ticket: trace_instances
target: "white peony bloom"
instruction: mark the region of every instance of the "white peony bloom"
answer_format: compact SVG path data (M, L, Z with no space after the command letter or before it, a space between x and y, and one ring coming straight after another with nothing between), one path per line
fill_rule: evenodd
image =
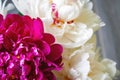
M82 53L82 55L78 49L77 52L76 50L73 54L75 55L71 56L70 57L70 68L68 72L69 72L68 77L73 80L86 80L88 76L88 74L90 70L90 64L88 60L89 56L89 53Z
M90 80L88 78L88 74L90 70L90 62L88 61L89 55L89 53L81 52L81 50L70 51L68 48L68 52L66 49L65 53L70 55L65 57L63 55L63 61L64 63L62 71L61 70L58 74L56 71L56 73L60 80L88 80L86 79ZM66 53L67 52L69 53Z
M109 59L104 59L100 61L95 59L93 60L95 61L90 61L91 65L91 70L89 74L89 77L93 80L112 80L115 76L117 71L116 68L116 62L113 61Z
M6 4L7 0L4 0L3 4L2 1L3 0L0 0L0 14L1 14L5 17L6 16L8 11L13 9L14 8L13 4L9 3L6 7Z
M89 41L80 48L68 49L65 48L64 50L63 57L63 64L64 62L63 70L57 73L56 71L56 76L61 80L111 80L115 77L116 71L116 62L113 61L109 59L101 59L101 58L98 53L99 53L96 49L96 36L94 35Z
M88 80L113 80L113 79L115 76L117 72L116 63L116 62L106 58L102 58L101 59L100 54L98 50L96 50L96 36L95 35L86 43L88 44L84 44L86 45L82 46L80 50L83 52L89 53L89 57L88 61L90 62L90 71L88 77L89 77Z
M30 15L32 17L38 17L42 18L43 21L45 26L45 31L51 33L57 38L57 42L62 44L64 47L71 48L82 46L84 44L90 39L93 33L93 27L90 27L92 26L83 21L82 22L77 18L82 18L86 16L81 16L81 14L84 8L90 10L90 7L92 8L92 5L90 6L91 2L86 0L85 1L79 0L34 0L25 0L27 1L21 0L12 0L15 5L20 12L24 14ZM90 17L93 21L92 25L94 23L94 19L92 18L95 18L96 22L98 19L95 14L94 16ZM93 13L88 14L91 15L95 13ZM88 7L89 5L89 9Z
M92 51L92 50L95 45L93 42L95 42L96 39L94 35L91 40L89 42L90 44L82 46L81 48L75 49L76 48L72 49L66 49L65 47L63 55L63 61L64 65L63 66L63 70L59 72L55 72L55 73L58 78L58 79L63 80L91 80L88 75L91 70L90 70L91 68L89 58L93 56L91 55L95 55Z
M89 74L91 70L90 59L89 61L90 57L95 57L91 55L95 55L92 50L95 44L91 44L90 42L90 44L82 46L81 48L75 49L66 49L66 48L64 49L63 58L63 63L64 63L62 71L61 71L57 73L57 72L55 73L57 77L61 80L92 80L91 77L90 79L88 74ZM91 40L88 42L93 41L95 40L95 37L93 37L92 40Z

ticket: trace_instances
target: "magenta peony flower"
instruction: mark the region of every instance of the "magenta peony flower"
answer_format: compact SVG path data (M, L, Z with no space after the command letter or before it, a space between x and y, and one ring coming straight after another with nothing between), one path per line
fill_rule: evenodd
M52 70L60 70L62 65L61 63L62 59L62 56L61 56L63 49L61 45L53 43L55 42L55 38L50 34L48 33L44 33L43 25L42 21L38 18L36 19L32 19L28 16L22 16L15 14L8 14L4 20L2 15L0 15L0 80L57 80L52 72Z

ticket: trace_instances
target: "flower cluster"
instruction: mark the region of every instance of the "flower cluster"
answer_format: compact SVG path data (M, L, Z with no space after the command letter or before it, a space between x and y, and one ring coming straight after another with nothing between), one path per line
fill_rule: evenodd
M101 20L100 17L95 14L92 9L93 7L93 5L91 1L89 0L39 0L33 1L35 0L26 1L22 0L16 1L18 0L12 0L15 5L20 12L24 15L28 15L35 18L35 17L39 17L43 20L45 27L45 32L48 32L54 35L58 43L62 44L64 48L64 51L62 55L63 57L63 63L64 63L62 71L58 72L54 72L59 80L99 80L110 80L115 76L116 72L116 62L113 61L109 59L101 59L98 57L97 59L98 54L96 46L96 36L93 34L102 26L104 26L104 24ZM22 6L26 6L27 7L22 7Z
M69 48L79 47L80 46L87 42L91 37L93 33L93 29L92 28L97 26L93 26L96 25L100 24L99 18L94 15L90 10L82 10L82 6L83 6L80 1L81 0L60 0L62 1L56 0L40 0L32 1L34 0L29 1L25 1L23 5L22 2L23 4L23 0L17 1L18 0L13 0L13 1L16 6L20 11L22 13L26 15L26 14L31 16L32 17L40 17L43 21L45 25L45 31L51 33L56 36L57 42L61 43L64 47ZM93 24L92 22L86 23L86 20L90 20L92 16L93 20L97 18L97 19L96 23ZM21 7L21 5L24 6L22 5L26 6L26 8ZM90 14L87 16L86 15L85 13L86 13ZM90 24L91 24L91 26L87 26ZM36 7L37 5L39 7ZM30 9L27 8L31 7L30 8ZM85 16L86 16L86 18L84 18ZM27 6L25 5L28 4ZM36 6L34 6L35 4ZM85 21L82 21L83 20Z
M38 18L37 19L33 19L28 16L21 16L17 14L8 14L4 20L2 15L0 15L0 79L3 80L9 79L10 80L34 80L32 79L39 80L55 80L55 77L53 73L52 74L52 70L60 70L62 65L61 63L62 57L61 55L63 50L62 46L53 42L55 42L55 38L50 34L49 33L45 33L44 30L42 21Z
M101 20L99 16L93 12L92 7L93 9L93 3L89 0L12 0L15 6L20 12L21 13L27 16L22 16L15 14L9 14L6 16L6 11L10 8L6 9L5 4L7 0L5 0L4 4L2 4L4 5L0 4L0 13L2 13L6 17L5 20L1 14L0 17L0 79L3 80L9 79L26 80L57 80L55 79L62 80L112 80L113 78L116 74L117 69L116 68L116 62L113 61L109 59L99 57L99 52L97 48L96 47L96 36L94 32L95 32L102 26L104 26L104 24ZM58 43L60 44L55 44ZM63 50L64 47L64 52ZM62 71L61 69L62 66Z
M63 80L112 80L115 76L117 71L116 66L116 62L113 61L109 59L103 58L101 58L99 53L96 49L95 44L96 46L95 41L96 43L95 39L95 35L90 41L79 49L65 49L64 53L63 54L63 61L64 63L63 70L58 73L59 72L55 72L55 73L58 78L58 79Z

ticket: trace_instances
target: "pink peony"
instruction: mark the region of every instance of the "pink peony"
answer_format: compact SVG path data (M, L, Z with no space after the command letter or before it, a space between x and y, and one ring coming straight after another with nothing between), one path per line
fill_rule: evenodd
M42 21L38 18L36 19L32 19L28 16L22 16L15 14L8 14L4 20L2 15L0 15L0 80L40 80L57 80L52 72L52 70L60 70L62 65L61 63L62 59L62 56L61 56L63 49L61 45L53 43L55 42L55 38L50 34L48 33L44 33L43 25Z

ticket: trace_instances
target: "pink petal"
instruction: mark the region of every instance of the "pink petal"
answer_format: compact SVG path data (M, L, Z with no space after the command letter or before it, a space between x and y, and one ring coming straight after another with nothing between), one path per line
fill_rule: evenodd
M0 67L4 65L3 59L1 57L0 60Z
M13 44L8 36L5 35L4 38L4 45L3 43L4 48L8 51L12 51L13 45Z
M37 79L35 80L45 80L43 78L43 74L40 70L37 76Z
M24 27L23 31L24 30L22 34L24 34L24 36L29 36L31 31L33 27L33 19L32 19L28 16L23 16Z
M49 54L50 52L50 46L44 41L36 41L36 43L37 45L44 54L45 56Z
M19 23L23 22L22 17L20 15L16 14L8 14L5 19L4 22L4 26L7 28L11 25L16 22L20 22ZM19 26L21 26L20 24Z
M45 73L43 80L49 80L47 79L52 80L56 80L56 79L55 75L51 72L45 72L44 75Z
M62 46L58 44L55 44L51 46L51 51L49 55L47 57L49 60L54 61L61 57L63 51L63 47Z
M32 36L34 40L40 40L43 36L44 28L43 30L43 25L42 21L38 18L36 19L34 19L33 28L33 29L31 33Z
M12 39L10 40L16 42L18 38L18 35L14 32L12 31L14 30L9 30L4 34L10 38L8 39Z
M23 74L25 75L29 75L31 71L31 65L25 64L24 63L22 70L23 68Z
M0 26L3 20L3 17L0 13Z
M55 42L55 40L54 36L48 33L44 33L43 40L47 42L49 44L51 44Z

